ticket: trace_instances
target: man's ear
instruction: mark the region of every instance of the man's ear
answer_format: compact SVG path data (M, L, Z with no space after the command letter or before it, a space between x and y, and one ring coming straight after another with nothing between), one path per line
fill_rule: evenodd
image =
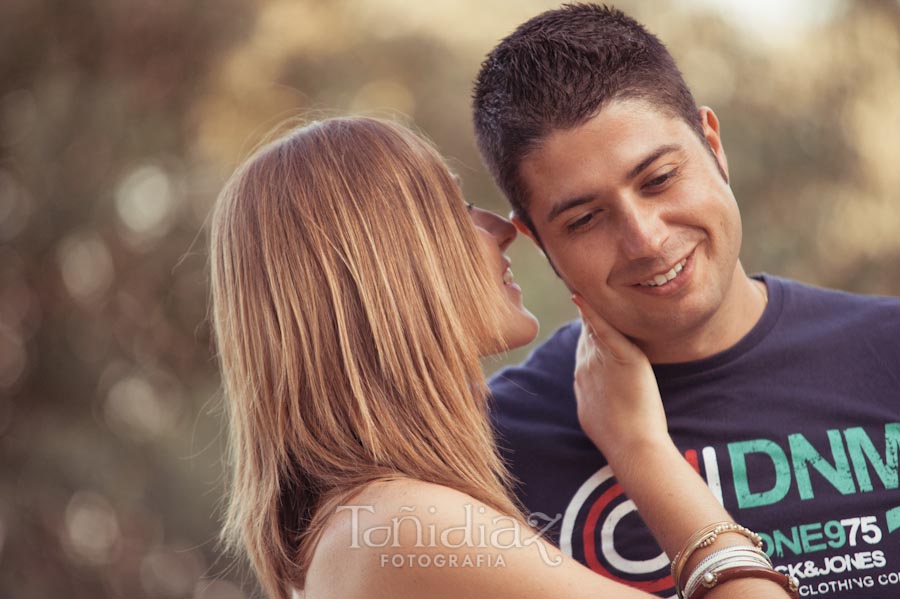
M513 212L510 215L510 219L518 231L528 237L539 249L543 250L541 244L536 236L526 223Z
M715 157L719 168L725 179L727 184L730 180L727 158L722 142L719 121L713 110L707 106L701 106L698 111L701 124L705 138Z

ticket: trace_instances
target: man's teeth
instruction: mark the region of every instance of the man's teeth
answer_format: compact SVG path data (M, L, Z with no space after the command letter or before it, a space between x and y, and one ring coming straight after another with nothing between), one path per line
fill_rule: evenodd
M503 283L506 284L512 284L513 282L513 274L511 270L510 269L506 269L503 274Z
M641 286L647 286L651 287L660 286L675 278L683 269L686 263L687 257L674 266L671 270L664 274L658 274L652 279L640 283Z

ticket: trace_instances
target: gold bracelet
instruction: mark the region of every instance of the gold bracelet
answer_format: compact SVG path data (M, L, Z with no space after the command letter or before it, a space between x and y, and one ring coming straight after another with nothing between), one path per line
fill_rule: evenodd
M677 553L671 564L671 572L675 585L678 598L683 599L683 587L680 579L684 567L692 554L699 549L707 547L713 544L720 534L729 533L741 534L747 538L758 548L762 548L762 540L760 536L746 528L733 522L724 521L708 525L694 533L685 544L684 548Z

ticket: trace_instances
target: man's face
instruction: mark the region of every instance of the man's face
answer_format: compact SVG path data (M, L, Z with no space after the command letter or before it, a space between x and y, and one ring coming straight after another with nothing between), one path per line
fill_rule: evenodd
M706 138L716 157L684 120L666 115L639 99L612 102L586 124L570 130L555 130L523 162L519 170L528 192L528 211L547 255L568 287L579 294L616 328L634 339L650 342L687 335L700 330L736 292L734 288L741 240L741 223L736 201L722 173L728 173L715 115L704 107L700 112Z

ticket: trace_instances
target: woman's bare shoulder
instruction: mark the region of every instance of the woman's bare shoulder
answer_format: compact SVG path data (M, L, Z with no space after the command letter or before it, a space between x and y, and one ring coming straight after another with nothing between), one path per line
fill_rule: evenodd
M417 549L417 545L426 543L424 536L428 527L439 524L444 518L443 513L476 501L470 496L445 486L407 478L370 483L342 505L337 506L329 517L318 542L306 579L306 596L319 598L340 597L354 597L359 589L370 589L374 579L382 579L384 561L396 560L396 555Z
M389 596L399 599L425 596L437 599L476 596L531 598L604 596L595 591L608 590L609 583L574 561L565 559L560 552L514 518L500 513L468 495L446 486L406 479L369 485L344 505L338 507L330 520L317 548L307 577L307 597L319 599ZM628 589L616 597L632 597Z
M396 539L385 531L379 539L375 533L384 530L377 527L392 526L402 538L407 528L414 530L412 524L429 522L438 523L443 517L441 508L464 507L468 505L483 505L468 495L449 487L407 478L373 482L362 489L342 505L337 506L328 520L316 551L327 551L350 554L353 549L372 548L389 540L386 546L395 545L404 538ZM405 516L404 520L396 520Z

